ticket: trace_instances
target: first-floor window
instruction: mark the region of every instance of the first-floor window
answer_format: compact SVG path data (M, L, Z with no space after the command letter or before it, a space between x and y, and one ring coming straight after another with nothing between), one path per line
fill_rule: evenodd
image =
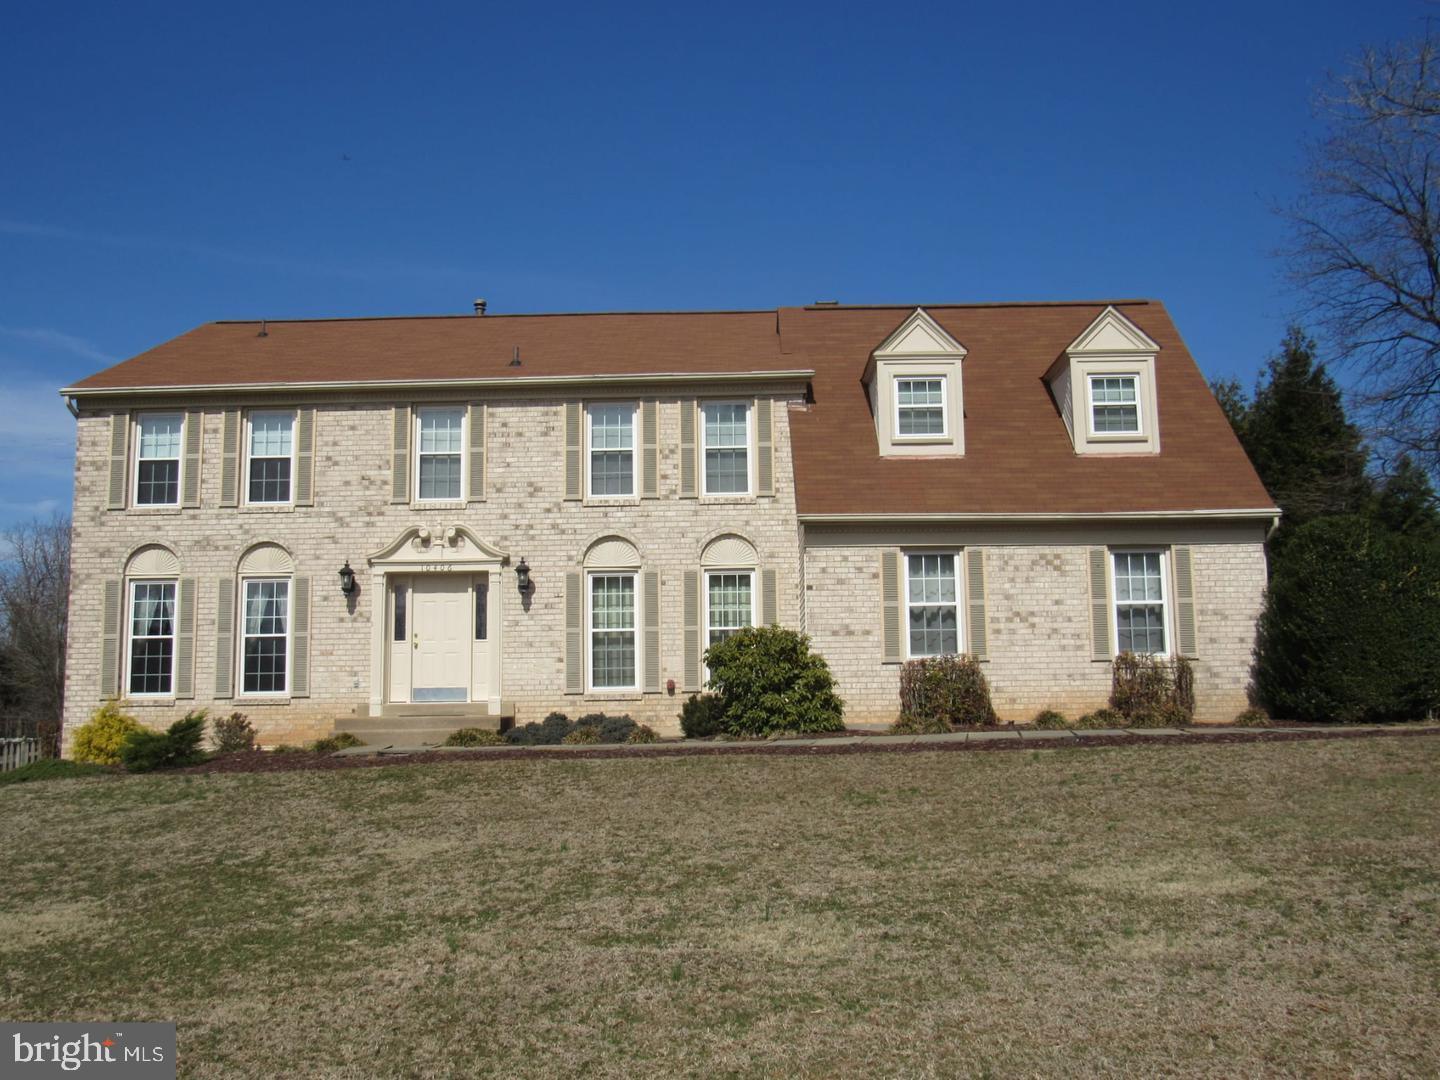
M918 553L907 556L907 604L910 657L920 657L959 653L960 649L956 570L957 558L953 553Z
M1163 654L1168 652L1165 597L1164 553L1160 551L1113 552L1115 613L1118 651L1142 654Z
M708 645L714 645L733 635L737 630L754 625L753 612L753 571L724 571L707 573L707 615Z
M591 684L594 689L634 689L637 685L636 596L636 574L593 574L590 578L590 636Z
M287 689L289 606L290 579L245 580L242 645L243 669L243 689L245 693L284 693Z
M129 670L128 693L132 695L169 695L172 691L173 668L175 645L175 617L176 583L172 581L138 581L132 583L129 628Z

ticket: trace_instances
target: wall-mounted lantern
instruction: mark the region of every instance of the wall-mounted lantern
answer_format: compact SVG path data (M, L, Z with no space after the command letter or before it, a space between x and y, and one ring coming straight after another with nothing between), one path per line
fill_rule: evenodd
M517 587L519 592L523 595L529 591L532 585L530 569L523 556L515 569L517 577Z
M354 572L347 559L344 565L338 572L342 594L349 598L355 593L357 586Z

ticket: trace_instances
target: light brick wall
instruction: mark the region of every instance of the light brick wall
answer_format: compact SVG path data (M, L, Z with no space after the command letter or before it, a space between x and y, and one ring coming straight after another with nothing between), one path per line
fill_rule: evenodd
M195 699L177 702L125 701L125 707L147 725L162 726L191 708L246 712L267 744L302 741L332 731L336 717L368 711L371 677L371 620L384 604L371 587L365 559L411 527L465 524L481 539L530 564L536 586L524 611L510 568L496 582L501 601L501 697L516 704L518 722L538 720L551 710L626 712L662 731L677 732L682 680L682 573L699 566L701 548L712 536L734 532L755 545L759 567L778 571L780 622L797 624L799 556L788 418L782 398L773 410L775 497L679 499L679 396L659 397L659 499L583 504L563 500L563 399L510 397L488 400L487 501L446 507L391 505L391 403L316 403L315 506L299 508L220 508L221 407L205 410L200 509L106 511L109 412L85 412L78 422L70 634L65 717L66 740L100 703L100 642L104 580L120 577L128 556L141 544L162 543L179 555L182 575L198 579ZM564 694L564 587L566 570L577 569L589 542L612 533L636 544L644 567L661 572L661 680L676 679L676 694L571 697ZM233 574L243 551L262 540L281 544L313 582L311 697L290 701L214 700L216 579ZM336 571L348 558L362 587L353 603L341 595Z
M984 546L986 563L989 660L985 667L995 707L1003 721L1027 721L1040 709L1053 708L1072 718L1106 704L1111 688L1111 664L1092 660L1087 555L1090 546L1187 543L1193 547L1199 660L1195 662L1197 719L1206 722L1227 721L1245 707L1255 627L1267 575L1260 530L1090 530L1034 526L1025 535L1011 529L1002 533L874 532L849 538L841 531L809 530L804 566L807 625L815 646L831 663L851 723L889 723L898 712L899 665L882 661L880 552L886 546Z

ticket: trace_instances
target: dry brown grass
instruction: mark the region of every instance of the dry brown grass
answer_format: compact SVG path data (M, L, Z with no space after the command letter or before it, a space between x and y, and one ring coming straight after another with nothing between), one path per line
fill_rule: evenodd
M12 837L0 857L0 1014L18 1019L177 1019L184 1076L748 1075L1391 1075L1432 1073L1440 1056L1440 782L1440 739L1014 753L445 764L319 773L63 780L0 789L0 811Z

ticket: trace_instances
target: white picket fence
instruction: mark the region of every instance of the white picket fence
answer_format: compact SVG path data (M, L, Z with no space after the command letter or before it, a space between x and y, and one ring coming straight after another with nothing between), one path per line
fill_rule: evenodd
M38 760L42 757L41 740L33 738L0 738L0 772L12 770Z

